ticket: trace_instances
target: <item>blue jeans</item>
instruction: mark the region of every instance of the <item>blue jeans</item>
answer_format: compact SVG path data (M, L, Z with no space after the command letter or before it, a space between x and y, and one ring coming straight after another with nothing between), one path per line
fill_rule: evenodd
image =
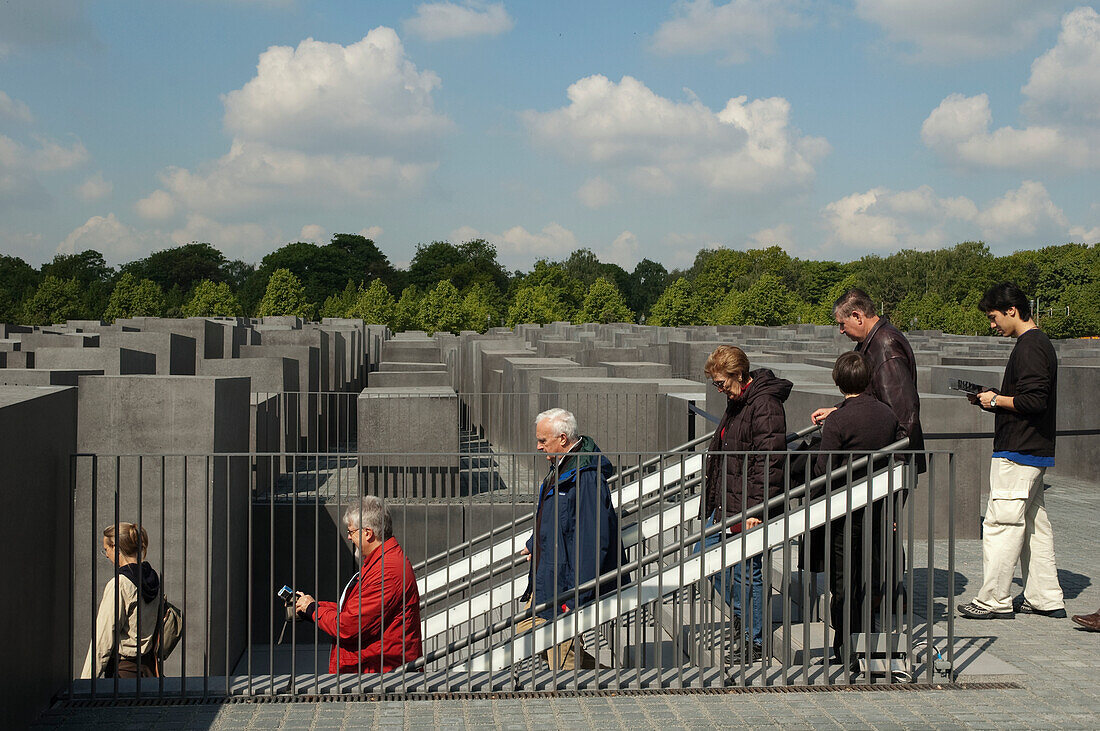
M742 581L742 564L738 563L711 577L712 583L730 606L736 616L742 617L743 629L750 638L752 643L758 645L762 643L763 616L763 605L762 556L747 558L749 582L745 589L746 598L750 603L752 612L751 626L745 627L741 607ZM722 535L720 531L706 537L704 543L708 551L721 552ZM715 524L713 515L706 522L706 529ZM727 543L727 552L737 551L734 558L740 551ZM698 542L693 549L693 553L700 553L701 547ZM728 552L727 557L732 557Z

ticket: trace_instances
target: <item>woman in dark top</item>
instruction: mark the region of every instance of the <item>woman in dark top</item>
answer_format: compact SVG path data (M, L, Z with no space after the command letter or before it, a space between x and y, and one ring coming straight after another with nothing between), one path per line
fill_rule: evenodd
M857 351L843 353L834 363L833 380L845 397L840 406L827 417L823 425L819 454L815 457L813 473L817 476L836 469L848 463L856 452L882 450L902 437L901 429L892 409L866 391L871 375L866 358ZM846 568L851 587L851 601L848 611L850 633L863 632L863 607L867 589L864 572L863 537L865 508L852 511L850 543L844 540L847 517L834 520L831 527L830 556L830 610L833 633L834 656L840 662L843 639L845 609L844 580ZM872 555L872 610L882 597L882 559L877 555L884 526L884 501L877 501L872 509L870 522ZM825 546L823 531L818 531L817 550L811 549L820 559ZM859 470L852 474L853 485L866 474L866 470ZM847 483L845 479L835 481L833 489L842 489Z
M748 358L740 348L720 345L710 355L705 366L705 374L727 398L727 407L708 449L705 470L705 496L701 516L708 526L737 516L783 492L784 456L764 457L759 455L719 454L723 452L755 452L782 451L786 449L786 425L783 404L792 390L792 382L776 377L768 368L750 371ZM752 609L751 625L746 630L746 656L752 660L760 658L763 626L762 556L755 556L725 572L718 586L737 617L741 617L741 601L743 589ZM705 547L710 548L721 543L722 535L716 532L705 540ZM759 516L745 519L745 528L751 529L761 524ZM742 573L746 569L749 573L748 585L742 589ZM739 524L729 528L735 535L742 529ZM752 655L747 652L751 641Z

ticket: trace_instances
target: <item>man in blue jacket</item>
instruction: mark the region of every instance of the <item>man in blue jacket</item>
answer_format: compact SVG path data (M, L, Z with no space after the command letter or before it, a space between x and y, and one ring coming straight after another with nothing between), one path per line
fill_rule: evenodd
M540 485L534 532L523 551L531 563L529 584L524 597L535 610L535 617L517 624L518 632L535 626L592 601L598 595L595 587L578 591L580 586L624 564L627 558L621 543L619 520L606 482L615 469L591 438L579 434L575 415L563 409L556 408L540 413L536 419L536 449L546 454L551 469ZM572 670L576 663L573 638L566 639L550 652L548 660L561 670ZM620 582L613 579L599 585L599 594L615 591ZM581 667L594 667L594 660L584 652ZM625 584L629 577L623 576L620 583Z

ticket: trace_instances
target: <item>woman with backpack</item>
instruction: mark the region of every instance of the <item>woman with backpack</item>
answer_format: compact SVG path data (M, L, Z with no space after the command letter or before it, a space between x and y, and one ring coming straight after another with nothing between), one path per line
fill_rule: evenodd
M123 522L105 528L103 532L103 549L105 557L117 568L106 584L97 615L95 630L82 673L81 678L104 677L134 678L156 676L158 671L156 655L156 644L161 596L161 584L159 575L144 558L148 547L148 534L139 525Z

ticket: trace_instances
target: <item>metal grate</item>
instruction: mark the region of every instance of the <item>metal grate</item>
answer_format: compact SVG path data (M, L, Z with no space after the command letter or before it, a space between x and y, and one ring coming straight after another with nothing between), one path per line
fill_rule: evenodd
M77 700L57 702L53 709L125 707L193 706L199 705L315 703L342 702L492 700L547 698L685 695L768 694L786 694L836 692L850 693L903 691L910 692L966 690L1014 690L1023 687L1016 682L993 682L965 683L938 683L830 685L802 686L675 688L653 689L531 691L507 692L467 692L356 694L331 694L217 697Z

